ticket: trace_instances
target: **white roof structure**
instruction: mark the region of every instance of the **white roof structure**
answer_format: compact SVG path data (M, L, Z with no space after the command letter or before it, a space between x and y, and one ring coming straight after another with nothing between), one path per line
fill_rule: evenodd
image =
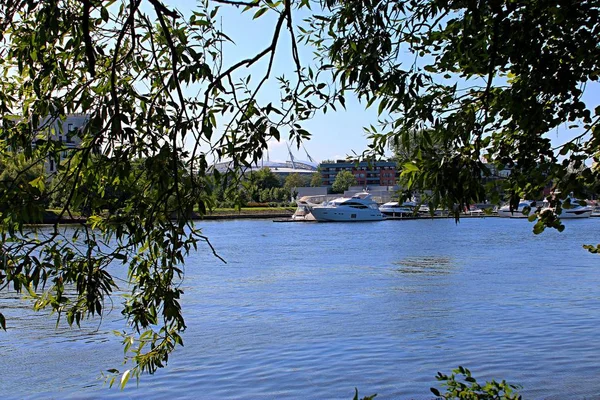
M311 175L315 172L317 172L317 166L315 162L297 160L284 162L261 160L251 167L249 171L255 171L264 168L269 168L274 173L284 175L288 175L293 173L297 173L301 175ZM214 165L215 169L221 172L225 172L229 167L230 169L231 162L222 162Z

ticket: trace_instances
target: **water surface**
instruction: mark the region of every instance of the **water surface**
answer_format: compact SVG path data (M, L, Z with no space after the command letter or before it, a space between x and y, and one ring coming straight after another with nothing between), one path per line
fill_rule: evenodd
M290 399L351 399L357 386L361 395L378 393L377 399L432 399L429 388L438 385L434 377L439 370L446 373L460 365L468 367L479 380L498 378L523 386L524 399L600 398L600 371L600 258L581 249L583 243L596 243L600 237L600 218L565 222L567 228L562 234L551 230L537 236L531 233L532 225L523 220L486 218L462 220L457 226L452 220L418 220L344 224L328 223L274 223L269 220L207 221L200 224L227 264L220 263L205 246L187 258L183 305L188 330L183 334L185 345L172 355L168 368L131 385L123 392L103 386L99 371L115 367L123 369L121 346L110 330L122 328L123 322L117 309L100 321L89 321L82 329L68 328L43 314L30 312L15 293L0 293L0 305L12 329L0 335L0 397L5 398L123 398Z

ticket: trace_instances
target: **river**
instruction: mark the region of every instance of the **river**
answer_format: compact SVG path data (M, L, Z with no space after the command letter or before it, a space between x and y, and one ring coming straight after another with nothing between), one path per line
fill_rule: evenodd
M459 365L468 367L480 382L494 378L521 385L524 399L600 399L600 256L587 253L582 244L597 244L600 233L600 218L565 221L566 230L561 233L551 230L535 236L527 220L485 218L460 220L416 220L363 223L275 223L269 220L206 221L199 224L227 264L220 263L205 246L189 256L185 266L183 308L188 328L183 335L185 345L171 356L168 367L138 382L131 381L125 391L104 386L99 372L114 367L123 369L121 343L111 332L124 326L117 309L100 320L85 322L81 329L68 327L43 313L33 313L14 292L0 293L0 304L10 330L0 333L0 398L86 398L323 399L351 399L357 386L361 396L377 393L377 399L432 399L430 387L442 388L435 379L437 371L448 373Z

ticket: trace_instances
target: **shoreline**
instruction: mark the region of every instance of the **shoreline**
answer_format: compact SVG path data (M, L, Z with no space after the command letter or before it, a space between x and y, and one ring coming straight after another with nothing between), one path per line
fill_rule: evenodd
M244 219L262 219L285 218L291 218L294 213L292 210L285 211L281 210L274 211L266 210L260 210L242 209L244 210L229 212L219 212L219 211L205 215L194 213L190 216L190 220L196 221L199 220L221 220ZM59 219L57 215L51 212L46 212L42 221L40 222L29 223L26 225L53 225L57 223L62 225L85 224L87 221L87 217L63 217Z
M209 214L202 216L195 213L189 219L194 221L209 220L223 220L246 219L271 219L275 222L318 222L308 220L296 219L292 219L294 212L290 210L286 211L252 210L247 209L236 212L218 212ZM56 215L47 212L42 222L32 223L26 225L53 225L57 223L62 225L85 224L88 218L84 217L72 217L58 219ZM453 216L416 216L414 217L388 217L383 220L392 220L396 221L403 220L445 219L453 219ZM465 214L460 216L460 219L485 218L499 218L499 216L494 214L472 215ZM592 215L591 218L600 217L597 215Z

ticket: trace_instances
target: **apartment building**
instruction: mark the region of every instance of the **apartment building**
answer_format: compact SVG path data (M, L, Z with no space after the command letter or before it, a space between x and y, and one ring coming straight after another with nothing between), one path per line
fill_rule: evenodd
M46 172L49 174L53 174L57 169L61 161L68 157L68 152L72 149L79 147L81 140L77 133L87 124L89 117L87 114L68 114L64 120L57 120L50 124L47 129L48 135L47 139L62 142L66 148L55 158L50 158L46 163ZM45 123L49 122L47 118L44 122Z
M323 185L331 187L338 173L345 170L351 172L356 178L358 186L366 187L371 186L392 186L396 184L398 176L396 169L396 163L392 161L374 161L370 162L362 161L360 162L344 160L337 160L334 162L323 161L319 166L321 173Z

